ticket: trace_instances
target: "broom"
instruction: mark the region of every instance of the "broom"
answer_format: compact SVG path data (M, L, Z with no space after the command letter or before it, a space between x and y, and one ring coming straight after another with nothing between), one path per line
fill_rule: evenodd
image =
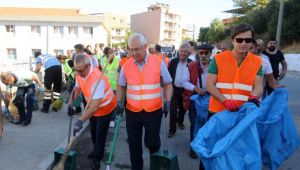
M69 91L72 86L72 83L68 85L68 87L61 96L52 103L52 107L58 110L62 109L64 102L67 102L68 99L70 94Z
M76 138L76 136L73 137L72 136L69 144L68 144L66 149L65 150L63 156L59 159L61 160L57 163L58 164L54 166L53 170L64 170L64 166L67 159L70 151L72 147L74 144L74 142ZM96 83L95 87L92 92L92 96L91 99L92 99L95 93L97 88L98 88L98 86L101 81L106 70L109 63L110 62L107 62L103 70L102 69L102 73L100 77ZM84 113L86 111L90 104L91 100L88 100L88 102L83 112ZM112 59L112 56L110 56L109 59Z
M4 118L3 118L2 110L1 110L1 114L0 114L0 140L2 138L2 135L3 135ZM2 108L1 108L2 109Z

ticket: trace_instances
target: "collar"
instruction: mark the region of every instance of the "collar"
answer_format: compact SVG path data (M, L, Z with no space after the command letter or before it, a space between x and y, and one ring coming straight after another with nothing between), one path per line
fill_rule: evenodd
M143 63L142 61L142 64L141 64L138 62L134 60L134 62L136 65L140 65L145 64L145 63L147 60L149 56L149 55L148 51L146 54L146 58L145 56Z
M90 68L89 72L85 78L82 79L85 80L89 77L93 70L93 66L94 65L90 64Z

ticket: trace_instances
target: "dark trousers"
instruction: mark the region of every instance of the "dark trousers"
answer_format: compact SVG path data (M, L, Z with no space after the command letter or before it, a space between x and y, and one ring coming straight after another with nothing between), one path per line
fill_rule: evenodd
M196 109L194 105L194 103L192 100L191 102L188 115L189 115L190 125L190 143L194 138L194 136L195 122L197 114Z
M58 66L53 66L45 70L44 82L45 90L43 108L43 110L49 110L50 105L53 97L54 101L55 100L59 98L61 90L62 84L62 70L60 65L56 65ZM53 95L51 89L52 87L53 84Z
M178 88L174 86L173 87L173 94L171 99L170 114L170 127L169 131L175 133L176 131L176 122L181 123L183 123L184 119L185 111L183 107L183 99L182 95L184 90L183 88Z
M89 119L90 125L90 132L92 140L92 142L94 146L93 157L93 161L95 162L99 162L103 157L104 153L105 143L111 117L112 114L110 112L108 115L102 116L98 116L96 117L94 116Z
M33 105L34 101L35 93L35 87L33 83L32 85L31 85L24 87L18 87L16 94L16 98L14 99L14 103L16 106L18 110L20 117L20 121L24 122L29 123L31 122ZM26 99L26 112L25 110L24 99Z
M160 128L162 116L162 110L160 109L157 110L152 112L140 111L142 112L133 112L127 109L126 110L126 126L130 153L131 167L132 170L143 170L142 145L142 139L143 133L142 135L143 126L145 129L144 142L146 147L149 149L150 154L157 152L159 150L161 143L159 133L160 135Z

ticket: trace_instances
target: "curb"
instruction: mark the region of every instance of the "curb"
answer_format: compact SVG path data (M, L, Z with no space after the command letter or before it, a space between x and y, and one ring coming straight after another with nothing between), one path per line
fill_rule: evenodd
M60 148L64 148L68 145L67 144L68 137L66 137L52 152L47 155L45 159L44 159L32 170L51 170L53 165L54 159L54 151ZM74 145L72 146L76 146L77 142L81 139L82 135L83 134L85 133L89 126L89 123L84 123L83 128L78 134L74 140Z

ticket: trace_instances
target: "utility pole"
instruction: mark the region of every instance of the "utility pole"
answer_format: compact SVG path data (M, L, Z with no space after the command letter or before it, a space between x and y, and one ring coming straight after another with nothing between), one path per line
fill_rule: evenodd
M284 0L281 0L280 5L279 13L278 18L277 32L276 35L277 45L277 49L280 49L281 36L282 24L284 9Z
M194 40L195 32L195 24L193 24L193 41L196 41Z

